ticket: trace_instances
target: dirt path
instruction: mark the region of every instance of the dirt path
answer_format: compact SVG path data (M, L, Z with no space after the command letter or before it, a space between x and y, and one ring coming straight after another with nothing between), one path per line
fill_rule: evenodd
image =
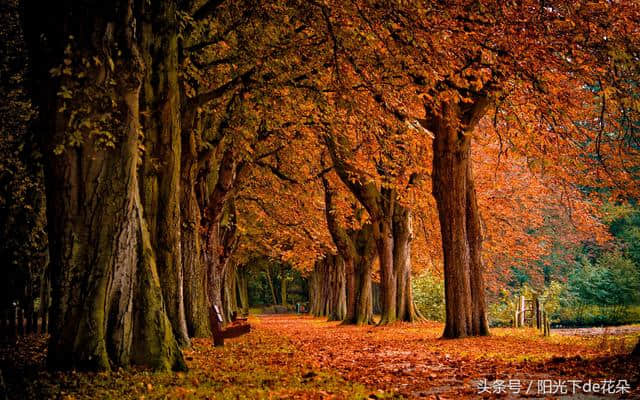
M566 381L581 381L609 379L616 380L625 379L633 384L637 396L638 361L625 356L633 343L608 337L606 343L579 337L561 337L543 338L534 330L494 329L492 337L455 340L441 340L442 325L434 323L411 325L400 324L389 327L351 327L306 317L284 316L260 316L260 325L275 334L288 336L296 348L312 359L315 366L333 369L350 381L360 382L369 387L399 394L406 397L447 398L461 398L494 397L493 393L479 395L478 381L486 379L492 393L498 380L513 384L512 397L522 396L528 388L530 397L537 397L539 380ZM520 394L516 396L516 384L520 384ZM575 398L584 398L583 392Z
M571 328L553 329L551 330L552 334L556 334L568 336L607 336L611 335L615 336L628 335L640 335L640 325L624 325L622 326L601 327L581 328Z

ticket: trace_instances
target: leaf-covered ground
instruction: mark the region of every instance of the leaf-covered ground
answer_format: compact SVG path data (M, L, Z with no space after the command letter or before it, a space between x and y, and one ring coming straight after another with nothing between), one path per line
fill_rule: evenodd
M455 340L440 340L442 325L434 323L398 324L387 327L354 327L307 317L291 316L262 316L252 318L253 333L227 341L225 348L213 348L207 339L194 340L193 347L184 353L190 369L188 373L154 373L135 369L96 374L75 372L49 373L43 369L44 337L32 336L22 339L16 347L2 350L0 357L2 370L11 398L22 399L58 398L63 399L135 399L192 398L197 399L274 398L434 398L449 399L468 398L543 397L538 392L538 381L594 381L627 379L633 391L624 397L640 396L638 385L640 360L626 356L639 336L635 329L618 335L592 336L554 336L542 339L535 330L494 329L492 337ZM497 381L518 382L522 387L518 396L512 388L505 394L493 394ZM490 393L479 394L478 381L486 380Z

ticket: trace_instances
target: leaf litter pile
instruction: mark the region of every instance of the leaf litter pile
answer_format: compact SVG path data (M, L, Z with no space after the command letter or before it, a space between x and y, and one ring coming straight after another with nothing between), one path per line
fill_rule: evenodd
M343 398L423 398L442 399L515 397L509 394L478 393L478 381L519 380L523 384L522 398L528 383L535 382L530 397L536 397L537 380L581 380L626 379L632 387L629 397L640 397L638 388L640 359L627 356L639 336L636 328L613 336L554 335L549 338L540 337L537 331L528 329L492 329L492 337L451 340L439 339L443 326L438 323L398 324L382 327L355 327L308 317L292 316L260 316L251 318L252 332L237 339L227 340L224 348L213 348L209 339L194 339L191 348L184 352L189 369L187 373L155 373L139 369L119 370L106 373L64 372L47 372L44 367L46 340L41 336L30 336L20 339L18 345L0 352L0 363L10 399L178 399L293 398L308 399Z

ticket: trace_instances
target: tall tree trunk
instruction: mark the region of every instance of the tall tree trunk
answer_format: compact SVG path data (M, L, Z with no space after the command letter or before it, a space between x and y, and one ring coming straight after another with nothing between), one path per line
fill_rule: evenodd
M379 324L391 323L397 320L398 314L397 293L398 289L397 276L395 272L394 247L393 216L397 201L397 192L393 189L385 187L377 188L375 183L363 178L354 180L353 175L359 176L357 172L347 164L348 155L344 153L345 143L343 138L326 137L326 144L334 164L335 170L342 181L351 191L366 210L371 218L380 267L381 318ZM410 281L410 277L406 277L403 272L402 279ZM410 258L405 259L410 271Z
M272 275L270 272L270 268L267 264L265 271L268 283L270 288L270 293L271 291L273 305L277 305L277 301L273 280Z
M397 299L396 303L397 307L397 319L403 321L413 322L419 319L417 310L414 304L411 281L411 242L413 238L411 211L399 205L395 205L393 221L394 255L394 271L397 287Z
M331 261L329 265L331 278L330 285L330 290L329 294L330 298L330 307L327 314L330 321L341 321L345 319L347 311L346 292L346 285L345 264L341 256L331 256Z
M238 296L240 304L241 311L243 315L248 315L249 311L249 307L248 282L248 275L247 268L243 266L238 268L237 275Z
M281 280L281 305L283 306L287 306L287 282L286 277L283 276Z
M318 306L320 299L319 293L320 285L317 271L319 267L317 260L313 269L309 275L308 279L309 285L309 311L310 315L317 316L319 306Z
M373 323L373 314L372 281L371 276L373 264L376 255L375 242L372 232L372 226L367 224L360 229L352 233L351 235L357 255L353 273L355 289L354 298L354 303L355 310L352 319L347 318L344 323L352 323L358 325Z
M238 308L237 301L237 275L236 271L237 269L234 265L229 265L225 270L223 286L223 301L225 318L230 322L233 312L237 312Z
M372 282L371 275L372 271L373 257L361 257L356 270L356 282L357 292L355 298L355 314L351 322L357 325L369 324L373 324L373 303Z
M237 165L231 148L222 148L222 157L214 162L215 166L204 172L205 178L203 182L199 182L201 187L199 204L202 211L201 228L203 235L202 260L207 272L207 307L215 305L222 311L223 304L222 299L223 280L227 261L235 249L237 242L235 214L235 208L232 195L237 176ZM217 173L212 172L214 167Z
M377 282L373 282L372 280L372 312L375 314L379 314L381 311L381 301L380 284Z
M48 263L44 268L41 275L40 282L40 308L39 312L41 321L40 329L40 333L43 334L47 333L48 320L50 299L50 275L49 273L50 269Z
M154 253L141 204L137 168L140 147L139 94L144 74L144 64L133 27L139 24L140 11L131 1L122 0L106 3L66 2L62 4L32 0L27 6L26 24L34 62L34 83L37 87L35 102L40 108L40 128L46 157L45 166L52 294L48 363L54 367L108 370L111 366L144 365L163 370L186 368L166 313ZM55 80L50 78L50 69L66 65L73 69L69 76L63 70ZM108 130L111 134L89 134L81 123L97 129ZM78 142L70 139L79 132L82 136ZM106 121L97 119L105 114L109 116ZM82 59L93 61L84 65Z
M345 275L346 303L346 313L344 319L345 323L354 323L357 318L358 308L359 289L358 280L358 272L355 265L356 259L351 257L345 258L343 255L342 259L343 259Z
M327 299L325 292L327 276L326 259L316 261L316 262L310 276L310 314L316 317L326 316L324 312Z
M340 256L328 255L323 259L316 263L310 279L310 301L311 305L310 310L311 314L317 317L327 316L330 321L341 321L345 319L347 310L345 272L343 263Z
M489 329L485 296L484 269L484 265L482 259L482 242L483 236L479 212L477 202L474 179L471 160L467 165L467 198L466 217L467 239L469 244L470 258L470 285L472 300L472 328L473 334L482 336L489 335Z
M217 306L222 313L228 323L229 320L224 312L225 300L223 300L224 292L224 279L227 271L229 255L232 250L228 235L233 233L229 232L227 227L222 227L220 221L211 226L206 235L205 241L207 245L203 252L203 263L207 268L207 291L208 307Z
M473 183L469 181L471 170L470 162L471 131L487 102L480 102L466 111L462 110L460 104L451 102L443 104L440 115L433 118L431 128L435 135L433 143L433 191L438 207L444 258L446 318L444 337L454 338L487 334L484 306L484 292L482 280L482 269L480 257L481 247L480 227ZM474 309L478 310L478 324L474 324ZM483 304L476 308L473 304ZM471 261L473 256L477 261Z
M178 57L177 0L169 0L155 3L142 3L144 17L141 29L141 45L146 71L141 94L141 108L146 116L142 121L144 136L145 153L141 177L143 206L156 256L158 270L168 316L179 344L187 347L189 343L184 307L182 258L181 251L180 179L181 145L180 112L180 90L178 80Z
M184 272L184 298L185 314L188 332L191 337L210 337L211 335L208 318L207 299L207 273L206 264L203 264L202 250L200 209L198 205L195 189L197 169L197 156L194 135L190 133L183 135L182 172L182 208L182 230L181 234L182 250L182 264Z
M433 193L437 203L441 228L444 263L446 309L446 322L444 336L450 338L465 337L471 334L472 324L472 309L469 261L469 251L466 227L466 180L470 151L470 137L464 134L458 126L458 104L443 106L443 114L438 125L433 143Z
M337 248L344 266L344 270L346 283L346 314L344 319L345 323L355 323L356 320L358 291L355 264L357 261L357 249L353 239L339 223L336 215L337 211L334 206L334 198L335 194L334 190L330 185L327 177L323 175L322 180L324 188L325 198L325 213L328 229Z
M385 324L394 322L397 318L396 299L397 290L396 283L396 276L394 272L394 243L392 221L392 215L384 216L374 223L374 235L376 242L380 267L381 314L380 324Z

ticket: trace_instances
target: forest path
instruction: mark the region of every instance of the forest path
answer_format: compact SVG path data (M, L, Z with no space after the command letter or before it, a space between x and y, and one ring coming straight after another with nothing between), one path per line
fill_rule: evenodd
M596 327L574 328L551 329L552 334L555 334L571 336L607 336L614 335L612 336L640 335L640 324L635 324L631 325L614 326L604 327Z
M540 398L537 380L628 380L638 397L639 359L626 356L638 336L604 336L595 338L557 335L545 339L532 329L494 329L491 337L450 340L439 339L443 327L441 323L398 324L382 327L354 327L300 315L251 315L252 332L240 337L226 340L224 347L213 347L210 339L193 339L192 347L183 351L189 371L185 373L156 373L135 368L122 369L105 373L53 372L45 371L46 337L42 335L29 335L20 338L16 346L0 348L0 366L9 391L9 399L102 399L135 400L146 399L341 399L414 398L449 399L499 397L492 393L478 395L478 381L486 379L489 392L496 390L498 381L518 380L523 394L532 383L529 397ZM581 393L576 398L587 398ZM506 392L512 389L501 387Z
M486 379L489 386L500 380L520 384L522 396L529 389L529 397L538 395L538 380L579 380L583 381L609 379L634 381L637 395L638 360L627 357L638 336L606 336L595 338L554 335L548 338L541 337L535 329L493 328L491 337L450 340L439 339L443 329L443 324L431 322L415 324L399 323L384 327L355 327L304 316L287 315L275 316L259 316L259 327L289 338L295 348L311 359L314 367L334 370L349 381L362 383L368 387L409 397L444 398L479 397L478 381Z

